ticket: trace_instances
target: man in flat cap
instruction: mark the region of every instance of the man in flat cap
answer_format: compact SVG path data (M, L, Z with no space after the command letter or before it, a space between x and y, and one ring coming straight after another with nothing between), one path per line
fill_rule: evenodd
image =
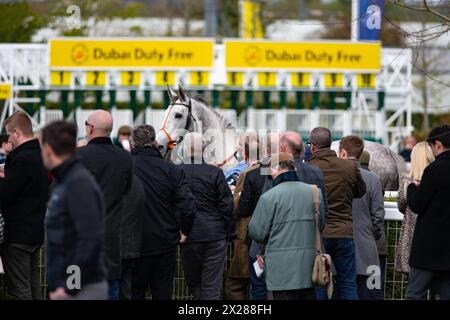
M273 292L273 300L315 300L316 298L312 282L312 273L316 251L315 243L316 225L314 213L313 188L316 192L319 205L319 229L322 230L324 226L324 204L321 191L315 186L300 182L296 173L292 155L284 152L272 155L269 166L273 180L273 188L263 194L260 198L249 224L249 236L254 240L265 245L265 268L264 274L268 290Z

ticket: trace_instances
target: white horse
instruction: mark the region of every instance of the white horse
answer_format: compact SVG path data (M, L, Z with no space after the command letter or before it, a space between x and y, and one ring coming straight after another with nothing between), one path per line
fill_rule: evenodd
M380 178L383 190L388 191L397 191L399 186L399 181L402 175L406 175L408 171L406 164L402 158L388 147L381 144L369 141L364 141L364 148L370 155L369 169L379 176ZM331 148L338 153L339 145L339 141L333 141Z
M238 135L229 120L219 114L203 100L197 97L189 97L180 85L177 93L168 87L168 93L170 100L170 104L166 111L162 127L159 131L156 138L161 152L164 157L170 159L175 162L180 162L182 158L182 142L186 133L191 132L197 132L203 134L204 148L203 156L206 162L216 164L225 171L237 165L238 161Z

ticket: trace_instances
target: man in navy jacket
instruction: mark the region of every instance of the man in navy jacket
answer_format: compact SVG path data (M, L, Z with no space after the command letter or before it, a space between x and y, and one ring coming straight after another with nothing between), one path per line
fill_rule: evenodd
M104 258L105 206L102 193L96 181L75 155L76 147L76 129L74 125L63 121L58 121L50 124L42 130L42 152L44 164L55 178L56 182L50 201L46 223L47 232L46 261L49 295L50 299L65 299L70 298L88 300L106 300L108 288Z

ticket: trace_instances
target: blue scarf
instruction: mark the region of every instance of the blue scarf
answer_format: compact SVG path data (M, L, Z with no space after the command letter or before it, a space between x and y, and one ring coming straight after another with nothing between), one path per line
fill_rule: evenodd
M299 181L296 171L288 171L286 172L281 174L277 177L275 179L273 183L273 187L274 187L281 183L289 181Z

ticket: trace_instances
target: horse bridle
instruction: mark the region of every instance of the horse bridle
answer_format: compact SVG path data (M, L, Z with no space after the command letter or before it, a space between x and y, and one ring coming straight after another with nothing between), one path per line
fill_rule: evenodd
M165 126L172 110L171 110L173 106L178 105L184 106L188 109L188 113L186 123L184 129L185 131L189 129L190 126L192 121L196 122L196 120L192 113L192 100L193 99L189 98L189 103L187 104L183 103L179 103L173 102L169 104L170 109L165 120L161 129L160 130L165 134L169 141L167 145L167 149L166 153L176 147L176 145L182 142L184 137L182 136L179 137L177 141L173 140L169 133L165 130Z
M177 141L173 140L169 133L165 130L165 126L172 110L170 110L167 115L162 127L160 130L165 134L169 141L167 145L167 149L163 157L165 158L168 153L173 149L180 143L182 142L184 137L182 136L179 137ZM192 113L192 98L189 97L189 103L187 104L183 103L179 103L173 102L169 104L170 109L171 108L176 105L182 105L188 109L188 113L186 123L184 129L185 131L189 129L192 121L196 122L196 120ZM236 149L233 154L228 157L222 162L215 164L219 167L222 167L232 159L234 158L238 159L237 156L238 150Z

